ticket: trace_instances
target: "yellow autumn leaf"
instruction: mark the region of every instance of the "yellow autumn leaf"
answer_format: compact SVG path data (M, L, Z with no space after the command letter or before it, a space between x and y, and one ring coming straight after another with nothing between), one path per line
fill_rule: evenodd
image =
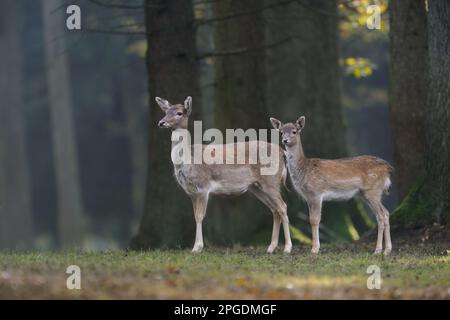
M358 17L357 22L358 20L359 25L366 25L367 16L365 15L361 15L363 16Z
M363 73L367 76L371 75L372 74L372 70L370 66L365 66L363 69Z
M352 57L350 57L346 59L346 64L349 65L354 65L356 63L356 59Z

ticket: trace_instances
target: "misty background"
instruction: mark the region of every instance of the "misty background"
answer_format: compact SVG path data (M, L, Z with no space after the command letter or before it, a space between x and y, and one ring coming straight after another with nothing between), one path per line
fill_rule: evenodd
M160 1L112 1L2 0L0 14L0 110L2 169L1 190L8 200L2 203L0 248L18 248L53 249L73 245L88 249L126 248L135 234L144 233L145 215L156 209L159 215L173 217L158 224L156 215L152 228L169 232L172 227L174 236L170 239L156 241L156 246L183 247L193 242L194 218L189 202L171 174L155 174L150 160L154 158L171 170L170 154L152 145L149 136L169 146L169 132L153 128L162 116L153 96L161 96L173 103L181 103L182 96L193 95L194 120L203 120L203 128L249 127L270 128L269 117L274 116L283 121L292 121L303 115L307 116L304 141L307 156L332 158L365 154L381 157L395 166L393 138L388 101L390 51L389 42L389 14L387 1L245 1L185 1L182 6L168 0L169 16L157 6L167 5ZM218 199L210 205L205 220L205 239L216 245L249 244L267 244L272 222L269 210L246 194L243 201ZM164 27L174 26L182 39L173 38L173 46L183 46L192 36L196 58L189 60L199 74L184 75L183 83L197 83L198 92L184 94L180 88L180 74L166 72L163 89L153 86L151 59L156 56L163 70L176 70L161 58L165 45L152 44L153 35L148 27L161 23L160 34L164 34ZM348 206L325 204L322 233L325 241L357 240L375 226L374 216L361 204L352 202ZM310 235L306 206L292 190L285 193L295 242L307 242ZM66 30L66 10L71 3L81 8L81 30ZM381 29L367 29L367 7L371 2L381 7ZM393 190L384 202L391 211L400 203L395 176ZM232 77L231 70L243 70L242 83ZM196 20L193 32L181 23L192 18ZM160 188L165 195L149 196L149 188ZM158 232L147 231L149 240ZM181 236L180 227L190 235ZM180 210L187 218L174 214Z

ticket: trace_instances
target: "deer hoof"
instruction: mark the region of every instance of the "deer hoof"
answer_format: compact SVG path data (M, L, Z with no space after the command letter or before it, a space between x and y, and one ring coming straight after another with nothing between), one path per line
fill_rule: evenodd
M278 246L274 245L270 245L267 250L267 253L272 254L276 248Z
M382 249L377 249L374 251L374 255L380 255L382 251Z
M191 252L194 253L200 253L202 251L203 247L204 246L199 245L195 245Z
M392 249L390 248L385 248L384 255L385 256L386 256L390 255Z
M319 248L313 248L312 247L311 254L316 255L319 253Z
M292 245L288 246L285 246L284 251L282 251L286 254L290 254L292 249Z

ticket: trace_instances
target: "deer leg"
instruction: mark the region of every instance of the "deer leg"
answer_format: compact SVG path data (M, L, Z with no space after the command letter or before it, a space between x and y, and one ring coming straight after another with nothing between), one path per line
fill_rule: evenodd
M385 246L384 255L388 255L390 254L392 249L392 245L390 233L390 232L389 211L380 203L380 205L383 211L384 215L384 234Z
M269 207L274 215L274 223L272 237L272 241L270 245L266 251L271 254L278 244L280 225L280 221L282 221L285 241L284 253L291 253L292 245L289 228L289 220L287 214L287 207L281 196L279 189L280 188L276 189L273 187L265 185L259 185L257 186L253 186L250 190L265 204Z
M267 250L267 253L273 253L273 252L278 246L279 239L279 235L281 220L272 201L271 200L267 195L267 194L255 186L248 190L252 193L263 203L271 210L273 217L273 226L271 242Z
M292 244L290 234L289 225L289 221L287 213L287 206L282 197L279 191L272 188L268 188L264 190L268 198L275 208L275 211L279 217L282 223L283 227L283 231L285 239L284 253L290 253L292 249ZM276 232L279 233L279 226ZM278 239L278 233L277 236Z
M287 214L287 206L280 196L279 203L279 209L278 211L281 217L281 220L283 225L283 229L285 240L284 254L285 253L290 253L292 249L292 244L290 235L289 224L289 220Z
M319 231L319 227L321 219L321 200L315 200L308 202L309 208L309 217L312 230L312 246L311 253L314 254L318 254L320 248Z
M380 254L382 251L383 235L385 228L385 215L380 201L381 197L382 196L374 195L369 195L365 194L363 196L369 206L375 215L376 217L378 228L377 240L376 247L374 254Z
M192 196L192 200L195 220L196 222L196 234L194 246L192 250L193 253L201 252L204 245L203 241L202 228L202 222L205 215L208 199L208 195L202 194L197 194Z
M376 248L374 254L380 254L382 251L382 246L384 227L384 220L382 214L378 213L376 209L371 209L375 211L377 222L378 228L377 239Z
M276 212L273 212L273 226L271 242L267 250L267 253L273 253L274 250L278 247L279 237L280 228L281 220Z

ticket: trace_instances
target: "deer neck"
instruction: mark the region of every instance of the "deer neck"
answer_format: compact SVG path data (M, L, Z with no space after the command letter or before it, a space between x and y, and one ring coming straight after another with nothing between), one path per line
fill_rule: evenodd
M288 162L295 164L303 165L305 162L306 158L303 149L301 139L299 136L297 143L293 145L286 148L286 150Z
M187 128L178 128L173 130L172 131L172 136L171 138L172 144L171 148L172 150L176 147L181 143L183 142L183 138L175 139L173 138L177 136L179 136L177 137L189 135L189 132Z
M308 169L307 162L307 158L305 157L300 137L297 142L297 143L293 145L286 148L286 157L287 165L290 175L292 181L296 189L302 194L303 194L301 190L305 184L305 174Z

